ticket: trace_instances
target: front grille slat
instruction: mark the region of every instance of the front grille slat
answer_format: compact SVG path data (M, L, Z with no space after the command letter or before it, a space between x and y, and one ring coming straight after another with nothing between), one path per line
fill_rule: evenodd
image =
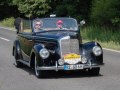
M63 53L61 53L63 57L66 53L67 54L72 53L79 54L79 43L77 39L65 39L61 40L61 51Z

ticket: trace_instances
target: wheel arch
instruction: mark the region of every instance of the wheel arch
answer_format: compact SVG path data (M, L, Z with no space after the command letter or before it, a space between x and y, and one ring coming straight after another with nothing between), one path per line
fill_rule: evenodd
M87 57L91 58L92 62L95 63L100 64L98 65L103 65L103 50L100 44L96 42L91 41L93 42L88 42L84 44L83 45L83 52L85 52L86 56L89 56ZM100 47L102 51L101 55L97 56L96 57L93 53L93 47L95 46L99 46Z
M13 46L12 53L13 57L14 56L14 52L15 46Z
M38 44L39 45L35 45L32 50L31 53L30 57L31 55L30 60L30 67L34 68L32 67L34 67L35 57L35 56L39 59L40 59L39 52L43 47L42 45Z
M88 42L83 44L83 49L86 50L91 50L92 52L92 48L95 46L97 46L101 47L102 50L102 48L100 44L96 42L92 41L93 42Z
M30 60L31 58L30 63L30 67L33 68L34 66L34 64L35 60L34 62L35 58L35 54L36 53L32 52L31 56Z
M20 59L22 54L21 55L21 50L19 41L16 39L14 42L13 47L12 51L13 49L12 54L14 56L18 59ZM18 56L15 56L15 51L17 55Z

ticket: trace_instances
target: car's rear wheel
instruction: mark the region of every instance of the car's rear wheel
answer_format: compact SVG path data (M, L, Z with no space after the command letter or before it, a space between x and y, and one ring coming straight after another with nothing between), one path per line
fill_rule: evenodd
M16 50L15 48L14 50L14 56L15 58L14 65L19 68L20 67L24 66L23 65L22 63L17 60L19 60L17 51Z
M36 77L39 78L45 77L44 76L44 71L42 70L38 70L38 65L37 60L35 55L35 57L34 68Z
M88 73L91 75L95 76L99 75L100 69L100 67L96 67L98 68L93 68L88 70Z

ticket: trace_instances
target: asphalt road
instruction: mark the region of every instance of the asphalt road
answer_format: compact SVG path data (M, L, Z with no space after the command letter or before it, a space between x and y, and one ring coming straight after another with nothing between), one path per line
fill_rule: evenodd
M12 48L13 42L16 36L15 32L0 28L0 90L120 90L120 53L116 52L113 52L104 50L104 60L105 66L101 68L101 71L99 76L89 76L84 72L74 72L60 73L62 72L57 73L53 72L49 74L48 73L48 78L39 79L35 77L33 70L27 67L20 68L16 68L14 65L14 58L12 55Z

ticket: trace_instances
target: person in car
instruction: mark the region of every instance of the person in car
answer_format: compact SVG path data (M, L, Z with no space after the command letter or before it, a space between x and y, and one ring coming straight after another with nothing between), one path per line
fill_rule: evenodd
M57 23L57 28L62 29L63 27L63 21L62 20L58 20Z
M41 30L42 22L42 21L38 19L34 21L34 32L39 32Z

